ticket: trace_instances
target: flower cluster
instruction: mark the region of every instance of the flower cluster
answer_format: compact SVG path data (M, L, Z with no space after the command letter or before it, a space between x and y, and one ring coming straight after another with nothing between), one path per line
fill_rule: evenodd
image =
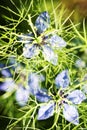
M26 65L22 67L21 63L16 63L18 62L14 58L10 57L9 60L10 64L13 68L7 68L7 66L3 64L0 64L0 70L1 70L0 74L3 80L1 81L0 82L0 91L3 91L8 93L11 92L15 92L15 99L20 106L25 106L28 102L29 98L34 96L38 104L40 104L38 109L37 120L45 120L49 118L54 115L55 111L57 115L59 111L61 111L64 118L75 125L79 125L79 113L77 108L77 104L81 104L86 98L87 90L87 85L83 86L83 88L81 91L78 86L75 90L68 86L71 86L70 76L69 75L69 71L66 69L59 73L57 75L53 80L52 85L53 89L52 87L53 92L49 87L50 85L49 86L41 85L46 82L45 76L41 73L41 71L37 73L36 71L37 67L34 71L31 67L27 76L26 71L27 71L26 66ZM32 27L33 32L26 34L19 35L19 42L23 42L23 51L22 53L23 57L31 59L34 57L39 56L42 58L44 57L44 60L47 61L53 65L53 67L57 65L58 68L58 53L57 55L58 50L64 48L67 44L63 38L59 36L55 30L51 33L49 28L53 28L50 25L50 17L47 11L40 13L35 22L35 23L34 27L32 22ZM80 68L85 68L86 65L85 65L84 61L80 60L76 60L75 67ZM14 76L13 76L13 72L19 77L16 81ZM83 80L87 80L87 76ZM45 88L48 87L49 91ZM46 85L51 84L51 83L47 82L49 83ZM56 91L53 90L55 89Z
M79 123L79 114L76 105L81 103L82 101L86 99L86 97L84 93L81 90L77 89L66 93L68 87L70 83L70 79L68 70L64 70L59 74L56 76L55 80L55 84L57 91L57 98L55 101L53 96L49 95L46 89L42 88L41 83L41 82L45 82L45 78L42 74L40 75L35 74L37 73L33 73L29 74L28 79L27 87L25 88L22 83L16 84L12 78L12 76L9 70L10 69L5 69L1 71L2 75L5 76L5 80L4 82L0 84L0 90L9 92L12 91L16 90L15 94L16 98L16 100L19 104L21 106L25 106L28 101L30 95L32 95L36 97L37 101L45 103L45 105L41 105L38 112L38 120L43 120L47 119L52 116L54 115L56 104L58 109L57 111L61 109L62 107L63 111L63 114L66 120L73 123L73 124L78 125ZM1 67L3 66L2 64Z

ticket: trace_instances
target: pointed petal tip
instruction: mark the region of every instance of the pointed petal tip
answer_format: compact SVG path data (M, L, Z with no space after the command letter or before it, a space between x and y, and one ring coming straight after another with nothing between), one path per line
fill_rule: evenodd
M86 97L84 93L80 90L75 90L71 92L67 97L67 99L71 101L71 102L75 104L79 104L86 99Z
M80 124L79 123L79 115L78 111L75 106L67 104L64 104L63 114L66 120L76 125Z
M51 49L53 48L48 47L50 46L44 45L43 48L43 52L42 52L45 60L51 63L56 66L58 63L58 58L57 54L55 54L53 50Z
M51 117L52 115L53 117L54 109L54 103L49 103L46 105L44 105L39 108L38 115L38 120L45 120Z
M43 33L41 32L47 31L45 30L49 28L50 20L50 18L48 12L45 11L41 13L37 18L35 22L35 25L37 29L38 33Z
M50 38L48 42L50 43L52 47L57 48L62 48L66 46L67 44L62 37L58 36L57 34L53 34Z
M38 55L39 53L39 48L34 45L35 44L31 45L25 44L24 48L23 49L23 56L26 58L33 58L33 57Z
M58 89L59 88L61 87L64 88L68 87L70 82L70 78L68 72L68 70L64 70L58 74L55 80L55 83Z

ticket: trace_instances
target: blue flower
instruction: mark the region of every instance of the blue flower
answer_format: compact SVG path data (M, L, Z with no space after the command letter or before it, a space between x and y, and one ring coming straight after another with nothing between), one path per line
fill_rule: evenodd
M28 88L30 87L24 88L23 83L18 84L17 82L16 84L12 77L12 75L9 69L7 67L5 70L5 65L4 64L0 64L1 73L3 80L4 81L0 82L0 91L9 92L15 92L15 98L19 105L22 106L26 105L26 104L28 101L29 93L29 89ZM17 66L16 64L16 66L11 68L12 70L14 69L17 71L14 71L18 73L18 66L20 69L19 63L18 65L16 61ZM13 65L15 62L15 58L14 60L11 56L9 60L11 60L10 65ZM20 72L20 76L23 76L24 76L22 71L22 75L21 74ZM19 77L21 78L23 77Z
M44 11L46 12L42 12L37 18L35 22L36 32L35 30L36 35L35 37L33 33L21 35L19 37L20 39L19 40L24 43L25 43L23 49L23 56L26 58L33 58L33 57L38 55L41 51L43 55L45 60L53 64L53 65L57 65L58 63L58 56L54 51L54 49L57 50L60 48L62 48L66 46L66 42L59 36L58 35L53 33L49 34L45 34L44 32L50 27L50 18L48 12Z
M76 125L80 124L79 123L79 115L78 111L76 107L76 104L80 104L82 101L86 99L86 97L82 91L77 89L67 94L65 94L65 88L67 88L70 82L70 78L68 72L68 70L65 70L63 71L59 74L57 76L55 80L55 83L58 90L58 94L60 98L57 100L58 110L62 107L63 107L63 115L67 121L71 122ZM55 101L51 98L53 97L48 96L48 97L46 96L47 99L46 100L48 103L44 105L44 104L39 108L38 115L38 120L43 120L47 119L52 116L53 116L54 112L55 105ZM44 95L39 94L39 96L38 96L40 100L44 98ZM43 99L42 101L44 101Z

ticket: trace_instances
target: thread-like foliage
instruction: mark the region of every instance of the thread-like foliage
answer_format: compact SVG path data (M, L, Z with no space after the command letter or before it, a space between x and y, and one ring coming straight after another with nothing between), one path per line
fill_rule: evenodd
M0 7L3 12L2 15L2 21L5 21L0 26L0 105L1 103L0 112L0 118L6 119L8 122L5 129L12 130L10 129L35 130L68 130L87 129L87 103L86 99L87 95L87 61L86 57L87 53L87 34L86 30L85 19L83 20L83 24L80 30L80 23L74 24L70 18L74 11L67 17L65 16L67 12L63 5L61 1L47 0L49 1L43 0L24 0L26 1L20 0L19 1L13 0L9 0L5 5L1 4ZM65 109L73 110L72 114L75 114L75 121L73 116ZM0 127L3 128L3 123ZM70 114L69 117L66 115Z

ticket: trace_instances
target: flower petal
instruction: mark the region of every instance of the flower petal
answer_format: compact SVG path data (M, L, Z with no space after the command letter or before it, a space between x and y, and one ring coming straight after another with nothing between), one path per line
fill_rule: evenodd
M60 87L64 88L68 87L70 82L69 73L68 75L68 70L64 70L59 74L58 74L55 80L55 85L56 83L58 89Z
M45 45L43 47L43 52L42 52L45 60L53 64L53 65L57 65L58 61L58 57L57 54L55 54L51 48L49 46Z
M84 93L80 90L75 90L71 92L67 97L67 99L71 101L71 102L75 104L80 104L84 99L85 101L86 97Z
M0 83L0 90L3 91L9 92L14 91L15 87L15 83L14 83L13 79L7 79L2 83Z
M32 44L32 45L25 44L24 48L23 49L23 56L27 58L31 58L39 54L39 49L36 45Z
M40 107L38 113L38 120L43 120L47 119L52 116L53 116L54 112L54 103L52 102L53 103L49 103Z
M50 22L50 18L48 12L44 11L46 12L42 12L37 18L35 22L35 25L39 34L46 30L49 26Z
M2 75L6 77L11 77L12 76L9 69L3 69L1 72Z
M18 40L23 43L29 44L32 43L34 37L33 33L28 33L30 34L22 34L18 36Z
M73 123L73 124L78 125L79 123L79 118L78 120L79 116L78 111L77 110L74 106L66 104L64 104L63 114L66 120Z
M82 59L77 59L75 63L75 66L78 68L85 68L86 66L85 60L84 62Z
M5 64L0 63L0 68L1 72L0 72L2 76L7 77L12 77L12 75L10 71L11 70L6 67L8 66L5 66Z
M41 91L43 92L39 91L36 95L37 100L41 102L47 102L52 98L45 93L47 92Z
M31 73L28 78L28 82L29 88L30 93L34 95L40 91L40 84L41 80L39 76L37 74L33 73Z
M22 106L26 105L27 102L29 97L29 90L24 88L21 86L20 85L15 94L16 98L16 100L20 106Z
M55 34L54 35L50 37L49 42L50 43L52 47L57 48L62 48L66 46L66 42L63 40L64 39L59 36Z

